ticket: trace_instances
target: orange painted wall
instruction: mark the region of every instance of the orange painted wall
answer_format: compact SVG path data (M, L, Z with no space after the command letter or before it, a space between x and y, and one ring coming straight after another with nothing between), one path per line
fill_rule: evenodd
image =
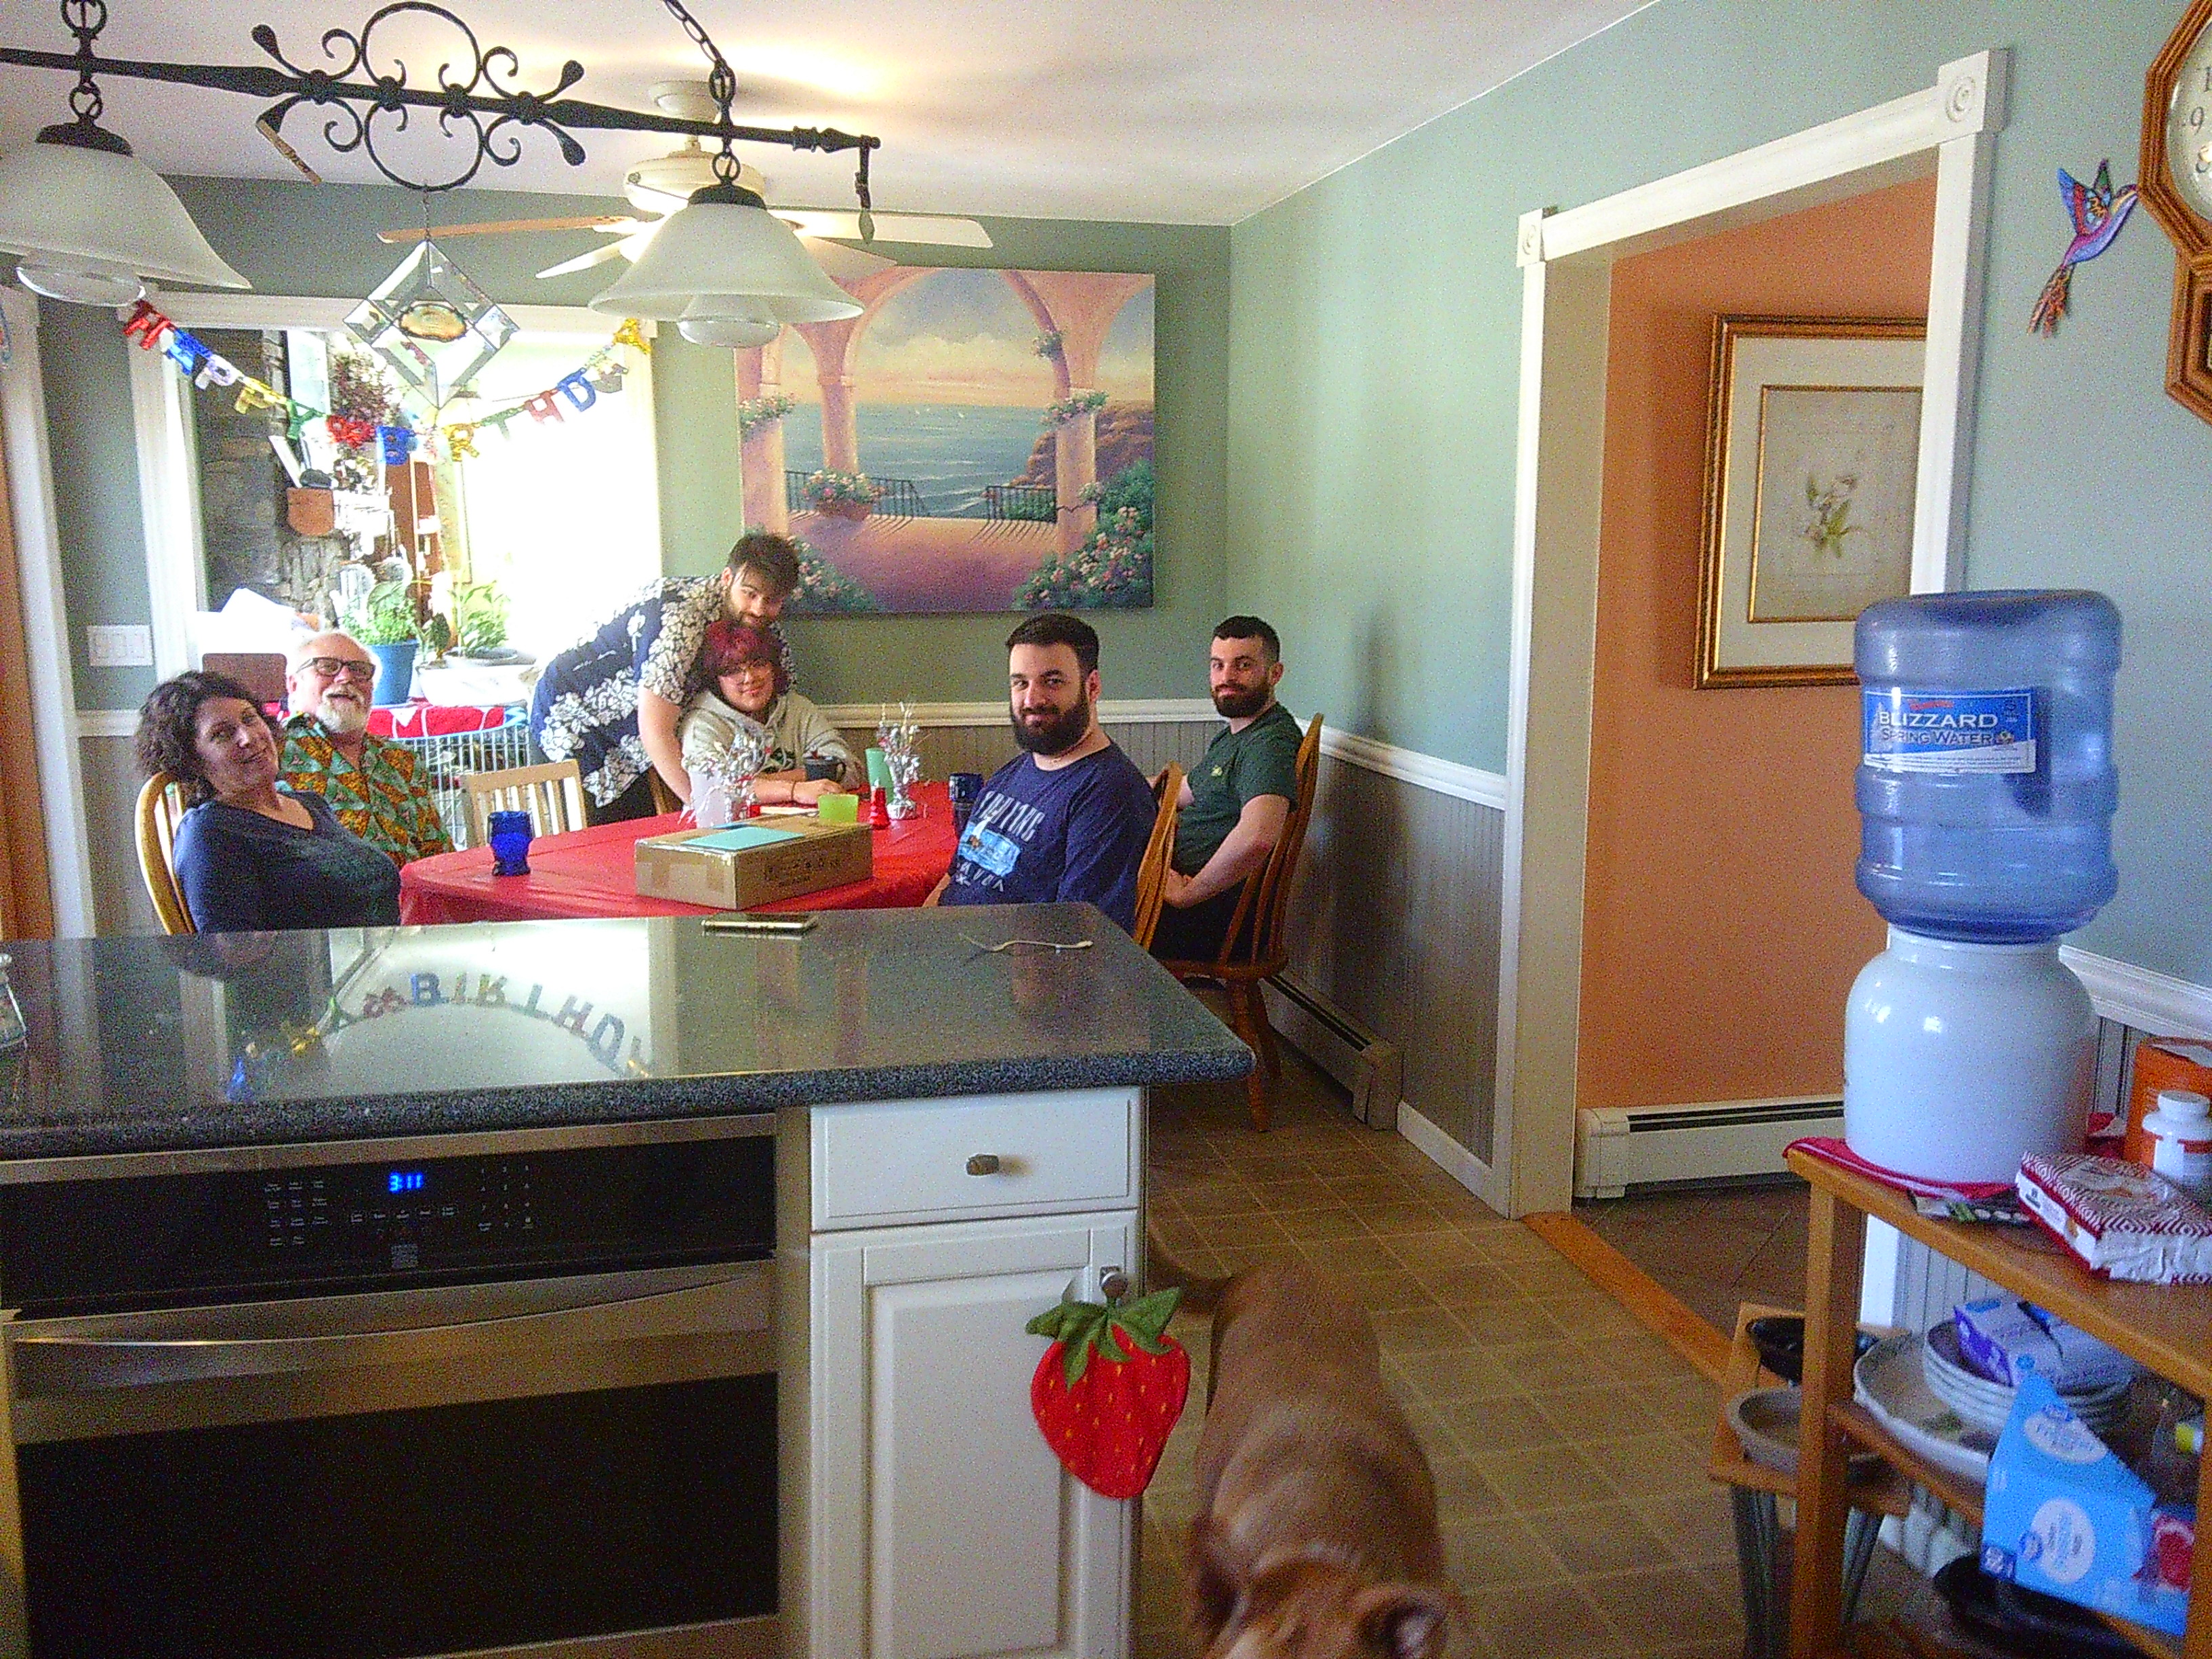
M1882 923L1852 884L1859 828L1850 787L1857 755L1856 687L1692 690L1711 321L1719 313L1924 316L1935 193L1932 180L1907 184L1621 261L1612 287L1577 1090L1578 1106L1620 1106L1809 1094L1841 1089L1843 1002L1856 971L1882 947Z

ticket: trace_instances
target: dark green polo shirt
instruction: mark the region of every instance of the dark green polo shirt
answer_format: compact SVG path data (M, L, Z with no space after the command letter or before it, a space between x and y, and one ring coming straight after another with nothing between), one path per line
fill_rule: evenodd
M1211 859L1238 821L1244 806L1257 796L1274 793L1294 805L1297 799L1296 761L1303 734L1298 721L1278 702L1238 732L1225 729L1215 738L1188 779L1193 798L1179 816L1172 865L1185 875L1196 873Z

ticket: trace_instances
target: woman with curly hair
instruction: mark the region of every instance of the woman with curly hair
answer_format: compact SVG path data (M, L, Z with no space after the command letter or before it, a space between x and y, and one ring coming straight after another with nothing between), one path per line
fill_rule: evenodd
M724 618L708 628L699 657L707 684L691 700L678 726L678 739L686 771L717 763L728 754L740 730L764 738L768 758L755 781L760 803L813 805L825 793L842 793L842 785L859 781L860 769L841 733L815 703L789 690L789 678L775 634Z
M156 687L143 707L136 738L138 763L149 777L165 771L183 787L189 806L178 828L173 856L177 880L193 924L202 933L398 924L399 875L389 857L340 825L320 794L284 788L277 780L279 741L246 688L221 674L188 671Z

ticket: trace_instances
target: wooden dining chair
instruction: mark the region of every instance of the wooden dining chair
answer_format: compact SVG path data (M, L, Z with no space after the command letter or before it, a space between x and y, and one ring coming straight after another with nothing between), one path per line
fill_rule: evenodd
M1140 948L1150 950L1162 907L1165 877L1170 863L1179 813L1179 796L1185 774L1182 766L1170 763L1155 782L1155 793L1158 804L1154 824L1138 871L1133 937Z
M1287 965L1286 911L1295 868L1310 820L1316 782L1322 715L1316 714L1297 750L1295 771L1297 799L1267 860L1258 873L1246 879L1218 956L1211 961L1168 960L1162 964L1180 980L1214 980L1224 988L1231 1006L1232 1027L1260 1058L1246 1083L1254 1128L1264 1133L1270 1125L1266 1078L1280 1075L1279 1056L1261 989L1261 982Z
M135 811L136 842L142 877L165 934L191 934L198 932L176 879L173 858L176 830L185 809L182 787L167 772L157 772L147 781L138 795Z
M464 774L459 781L466 799L471 846L488 845L488 815L493 811L520 810L529 812L533 836L554 835L583 828L587 824L579 764L573 759L485 773Z
M684 805L655 767L647 772L650 793L655 814L664 816L681 811Z

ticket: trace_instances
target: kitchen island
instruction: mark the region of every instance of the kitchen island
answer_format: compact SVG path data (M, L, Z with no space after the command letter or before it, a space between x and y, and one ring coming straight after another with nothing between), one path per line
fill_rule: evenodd
M9 1407L0 1651L77 1652L48 1582L83 1603L82 1558L111 1547L82 1513L106 1493L177 1492L192 1526L145 1525L118 1559L118 1606L169 1601L156 1570L173 1547L200 1580L252 1568L204 1651L371 1656L520 1650L549 1655L1126 1653L1133 1559L1130 1512L1066 1478L1029 1421L1030 1315L1141 1273L1144 1088L1243 1074L1250 1053L1122 934L1086 906L831 914L793 939L707 933L695 919L665 919L9 945L31 1042L0 1061L0 1301L9 1310ZM386 1604L371 1614L342 1591L350 1552L376 1559ZM209 1494L208 1472L250 1467L261 1488ZM137 1639L156 1651L190 1629L175 1611ZM102 1651L135 1652L110 1621Z

